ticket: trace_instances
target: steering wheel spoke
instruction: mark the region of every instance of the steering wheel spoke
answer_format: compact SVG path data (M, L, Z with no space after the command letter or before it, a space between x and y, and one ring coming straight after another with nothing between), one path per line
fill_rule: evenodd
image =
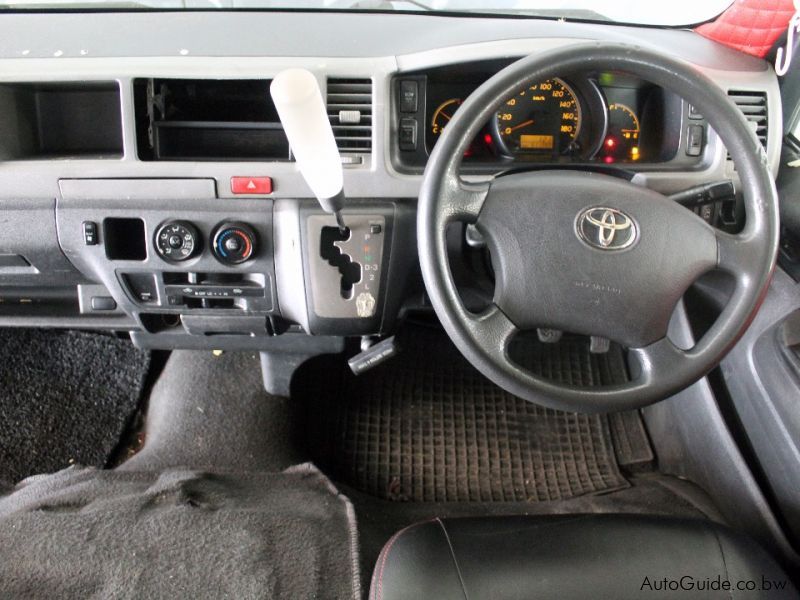
M715 228L715 234L718 252L717 264L719 269L733 276L739 285L744 283L749 274L758 272L760 255L755 246L757 242L753 237L742 234L730 234Z
M635 380L644 384L662 383L669 380L671 371L684 363L687 357L687 352L677 347L668 337L664 337L644 347L628 349L628 356L629 368L635 375Z
M474 340L479 341L483 346L484 350L494 355L505 356L505 352L511 339L520 331L517 327L503 312L497 305L493 304L480 314L466 313L466 323Z
M476 221L482 209L488 195L493 179L476 182L468 182L455 175L450 180L446 191L449 208L449 219L470 222Z

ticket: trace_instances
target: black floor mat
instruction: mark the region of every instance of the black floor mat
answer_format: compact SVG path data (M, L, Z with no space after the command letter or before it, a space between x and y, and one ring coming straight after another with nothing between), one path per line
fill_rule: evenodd
M307 434L315 460L337 480L381 499L427 502L551 501L617 490L629 486L617 465L608 419L604 416L566 413L543 408L510 395L487 380L468 363L439 329L417 327L407 330L401 340L401 355L357 378L329 361L311 361L297 374L293 394L308 407ZM617 348L607 355L590 355L587 343L578 338L565 339L557 345L542 345L528 340L516 348L532 369L562 381L582 385L613 383L625 377L624 360Z
M66 331L15 329L0 329L0 480L15 482L34 474L55 472L74 463L101 467L105 465L119 441L142 396L149 363L149 354L136 349L129 341L105 335Z

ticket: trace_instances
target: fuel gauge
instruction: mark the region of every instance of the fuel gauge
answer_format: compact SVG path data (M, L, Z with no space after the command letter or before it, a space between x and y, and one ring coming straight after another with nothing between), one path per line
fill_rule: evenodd
M600 152L601 159L608 164L619 161L637 161L640 157L639 139L640 135L640 129L639 120L636 114L629 106L619 103L614 103L609 106L608 130Z

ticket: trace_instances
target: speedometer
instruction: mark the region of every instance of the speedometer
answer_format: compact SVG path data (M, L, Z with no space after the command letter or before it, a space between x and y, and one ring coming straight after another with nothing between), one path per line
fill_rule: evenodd
M538 154L567 154L574 150L582 122L581 106L575 93L570 86L560 79L554 78L527 87L506 101L496 115L496 129L499 142L509 154L533 153Z

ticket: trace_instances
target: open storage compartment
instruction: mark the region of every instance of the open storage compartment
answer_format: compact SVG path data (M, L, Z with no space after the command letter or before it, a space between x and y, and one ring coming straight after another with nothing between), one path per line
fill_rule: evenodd
M136 79L134 85L139 159L145 160L186 160L209 161L254 160L290 160L289 144L269 93L270 80L196 80L174 79Z
M66 158L120 158L123 154L120 89L116 82L64 83L0 83L0 160L20 160Z

